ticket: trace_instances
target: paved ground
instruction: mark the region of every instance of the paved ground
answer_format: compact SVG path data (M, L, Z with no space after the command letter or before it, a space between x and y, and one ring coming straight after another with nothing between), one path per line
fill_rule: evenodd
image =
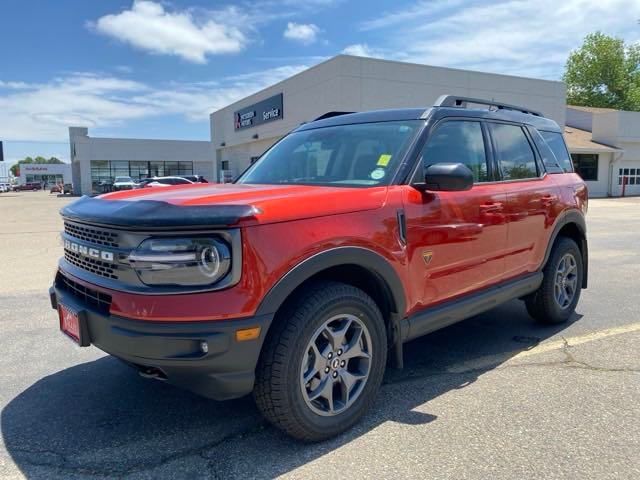
M405 371L389 373L374 409L357 428L332 441L314 445L297 444L263 423L250 398L224 403L208 401L159 382L145 380L95 348L79 349L57 332L55 314L49 307L46 292L61 249L57 234L61 227L56 211L68 200L42 193L0 194L0 267L0 478L259 478L282 476L295 478L409 478L494 479L553 478L640 479L640 354L640 199L592 200L589 215L591 258L590 289L584 292L573 324L547 329L534 324L517 301L407 345Z

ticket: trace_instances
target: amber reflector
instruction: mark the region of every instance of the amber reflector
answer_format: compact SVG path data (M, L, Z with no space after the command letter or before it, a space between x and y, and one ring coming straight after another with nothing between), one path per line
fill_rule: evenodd
M258 338L260 334L260 327L253 327L251 328L237 330L235 335L237 341L244 341L253 340Z

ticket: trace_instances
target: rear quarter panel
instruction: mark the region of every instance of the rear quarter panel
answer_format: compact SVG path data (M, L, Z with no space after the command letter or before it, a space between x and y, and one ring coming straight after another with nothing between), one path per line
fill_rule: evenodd
M574 208L579 210L584 214L586 214L588 209L588 188L586 184L577 173L563 173L565 174L550 175L558 188L558 190L562 203L564 209Z

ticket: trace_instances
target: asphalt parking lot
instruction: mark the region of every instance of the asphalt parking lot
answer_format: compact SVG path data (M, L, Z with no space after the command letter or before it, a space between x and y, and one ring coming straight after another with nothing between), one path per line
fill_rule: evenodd
M43 192L0 193L0 461L0 478L226 478L311 478L592 479L640 479L640 198L591 200L588 218L590 250L590 286L583 294L572 323L558 327L541 327L533 323L520 302L513 302L406 345L404 371L389 371L375 407L356 428L331 441L313 445L296 443L264 423L250 398L223 403L203 399L160 382L142 379L132 370L94 348L77 348L58 332L55 313L50 309L47 293L60 252L58 209L70 200Z

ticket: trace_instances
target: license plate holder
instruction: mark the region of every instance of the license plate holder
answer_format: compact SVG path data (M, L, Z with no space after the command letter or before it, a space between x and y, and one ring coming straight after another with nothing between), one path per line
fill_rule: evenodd
M85 313L84 311L80 311L58 302L59 327L62 333L64 334L82 348L90 345L88 330Z

